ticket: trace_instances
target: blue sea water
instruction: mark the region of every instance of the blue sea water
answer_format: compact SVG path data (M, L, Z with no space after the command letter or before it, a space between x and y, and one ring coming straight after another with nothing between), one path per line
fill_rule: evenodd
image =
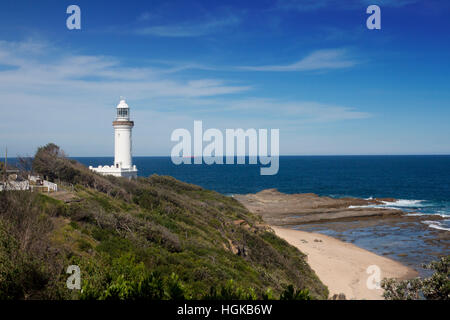
M449 220L430 223L431 228L450 230L450 155L438 155L434 156L281 156L278 175L268 176L260 176L260 165L205 165L174 165L169 157L134 157L133 161L139 171L139 176L148 176L152 174L169 175L186 182L195 184L227 195L253 193L270 188L275 188L284 193L314 193L330 197L392 198L399 199L395 202L386 202L385 207L399 208L414 214L436 214L449 217ZM80 157L75 159L87 166L108 165L113 163L113 157Z

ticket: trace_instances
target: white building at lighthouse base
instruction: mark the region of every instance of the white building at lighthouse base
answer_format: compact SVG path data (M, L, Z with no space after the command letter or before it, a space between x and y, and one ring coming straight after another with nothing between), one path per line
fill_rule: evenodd
M110 166L106 165L105 166L101 166L95 167L89 166L89 169L95 172L99 173L103 175L110 175L118 177L135 178L137 177L137 170L136 165L133 165L133 167L129 168L116 167L113 165Z

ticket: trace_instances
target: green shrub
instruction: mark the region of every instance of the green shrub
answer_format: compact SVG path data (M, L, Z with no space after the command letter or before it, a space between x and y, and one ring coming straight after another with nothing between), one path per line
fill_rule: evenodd
M280 300L309 300L313 299L311 297L308 289L300 290L294 288L293 285L289 285L285 290L285 291L281 293L280 298Z
M183 284L179 279L178 275L174 273L172 273L166 282L166 287L165 294L166 298L170 299L171 300L183 300L188 298L185 288Z
M79 229L79 225L74 221L72 221L68 224L74 229Z
M80 250L88 252L88 251L92 249L92 244L87 241L88 240L82 239L78 239L77 242L78 246L80 249Z
M209 294L205 295L202 299L211 300L256 300L257 297L253 288L245 289L242 287L237 285L233 280L229 280L226 284L218 289L217 290L215 286L211 286Z
M383 296L388 300L411 300L416 299L439 300L450 300L450 256L445 256L436 261L434 261L427 265L423 265L425 269L435 270L432 276L425 278L417 278L409 280L383 279L381 286L384 290Z

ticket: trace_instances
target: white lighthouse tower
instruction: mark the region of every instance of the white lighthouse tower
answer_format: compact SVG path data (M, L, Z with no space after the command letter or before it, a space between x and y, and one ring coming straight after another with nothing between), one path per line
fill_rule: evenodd
M132 164L132 129L134 126L134 122L130 120L130 109L124 98L121 98L116 110L117 111L116 118L113 122L114 132L114 165L110 166L100 166L94 169L91 165L89 168L94 171L106 175L111 175L132 178L137 178L137 170L136 166Z

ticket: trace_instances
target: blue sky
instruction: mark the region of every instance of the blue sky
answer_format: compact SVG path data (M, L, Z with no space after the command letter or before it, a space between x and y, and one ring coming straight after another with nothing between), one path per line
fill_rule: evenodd
M450 154L450 3L446 1L385 0L381 1L352 0L192 1L43 1L3 0L0 5L0 147L8 145L9 155L33 154L37 147L53 140L73 156L109 156L113 154L113 130L111 124L120 95L126 97L134 119L133 150L135 155L169 155L174 143L170 141L170 133L177 128L193 129L193 120L202 120L204 128L280 128L280 154L293 155L358 154ZM81 30L68 30L66 9L71 3L81 7ZM381 7L381 30L368 30L366 9L372 3Z

